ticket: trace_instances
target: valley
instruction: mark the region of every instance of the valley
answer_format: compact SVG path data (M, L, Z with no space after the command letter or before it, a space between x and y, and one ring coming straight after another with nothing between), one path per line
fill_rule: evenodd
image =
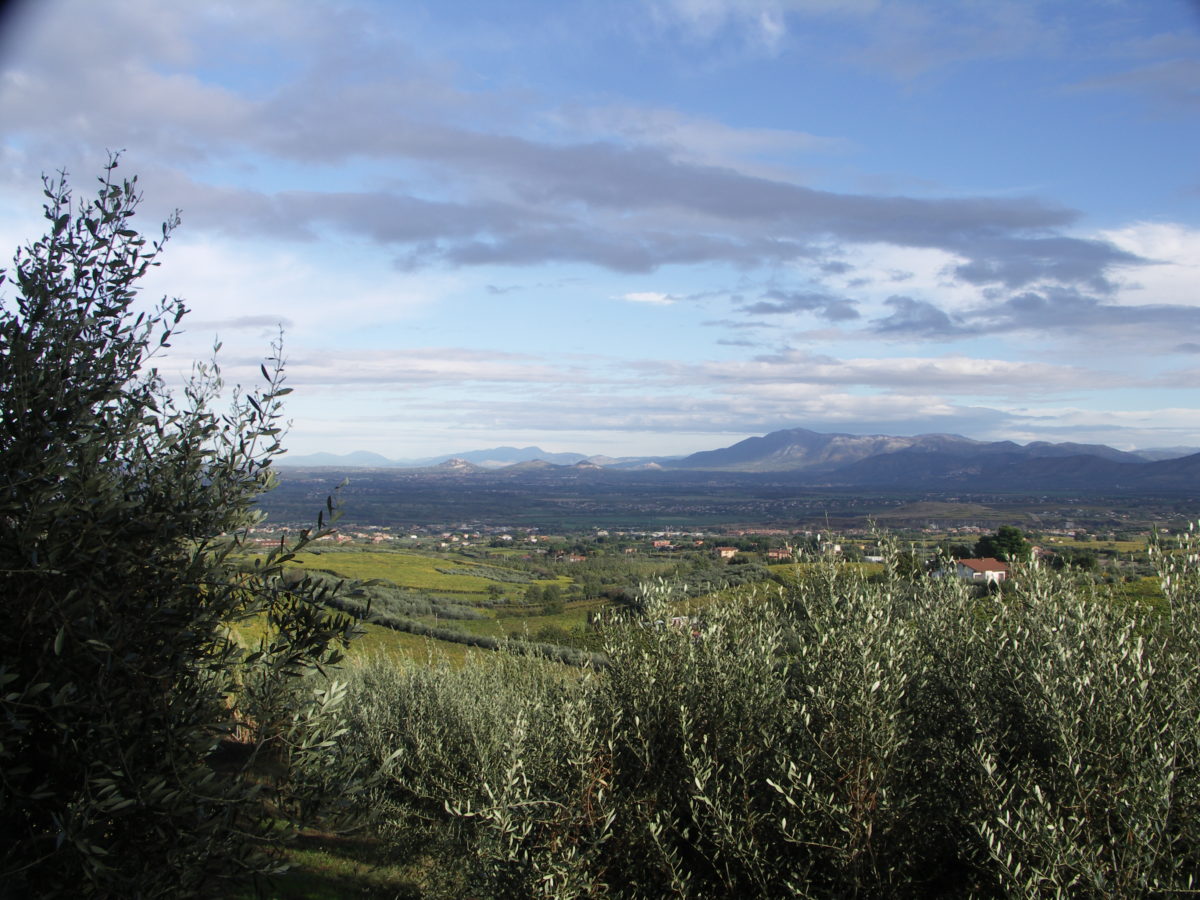
M283 469L278 488L259 501L273 524L303 526L335 491L347 524L392 528L444 530L462 525L556 530L697 528L730 529L762 527L848 529L868 528L871 522L888 522L890 527L920 528L962 525L987 525L1003 521L1034 527L1098 530L1141 529L1194 518L1200 511L1200 493L1184 491L985 490L859 489L809 486L773 473L640 472L551 470L517 474L504 471L437 472L378 469Z
M280 487L261 501L275 522L304 522L337 485L346 522L395 528L442 528L464 523L545 529L819 527L841 530L868 527L873 520L911 528L988 524L999 520L1041 527L1118 530L1186 520L1200 512L1200 454L1189 450L1125 452L1101 445L1036 442L1023 446L1011 441L983 442L946 434L916 436L825 434L796 427L741 441L729 447L671 459L640 457L614 460L507 447L482 450L413 467L391 464L385 457L362 454L339 457L307 457L327 465L295 465L305 459L282 460Z

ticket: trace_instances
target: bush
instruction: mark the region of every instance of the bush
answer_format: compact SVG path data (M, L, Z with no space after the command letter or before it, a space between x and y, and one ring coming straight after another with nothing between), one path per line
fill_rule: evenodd
M377 663L352 677L342 764L370 771L396 753L371 806L396 828L416 815L448 855L443 868L456 874L448 893L503 897L827 897L1028 896L1150 897L1195 891L1200 851L1200 553L1190 537L1181 548L1158 553L1166 609L1130 605L1077 578L1028 565L1002 594L978 596L956 579L909 579L901 571L893 548L882 583L867 583L857 568L820 560L789 585L723 595L704 608L699 629L655 628L634 617L607 627L607 668L571 680L531 664L396 672ZM660 584L645 599L646 619L668 621L680 590Z
M214 770L209 757L235 725L234 701L244 685L256 722L241 714L243 725L279 724L273 733L257 728L258 749L267 741L281 758L321 743L296 732L302 718L295 710L297 675L338 658L333 642L350 637L350 620L325 612L311 583L284 586L277 576L293 548L281 547L246 572L232 564L256 515L253 500L272 485L271 459L277 454L283 373L277 361L262 391L235 394L229 413L209 409L222 388L218 369L199 366L179 401L148 364L186 312L178 300L135 315L136 282L156 260L177 219L163 225L160 241L148 242L131 227L138 200L134 180L114 181L115 158L107 164L97 197L74 208L65 177L45 181L47 236L17 253L12 272L18 296L0 306L0 602L5 626L0 632L0 889L4 896L186 896L218 893L221 882L271 868L263 841L276 831L259 816L260 803L243 765ZM267 636L253 654L240 647L231 628L249 616L267 620Z

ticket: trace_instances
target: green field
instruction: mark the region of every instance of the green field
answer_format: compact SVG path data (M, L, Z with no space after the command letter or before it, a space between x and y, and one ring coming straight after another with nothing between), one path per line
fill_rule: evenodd
M1046 543L1047 547L1051 549L1062 547L1093 550L1105 550L1130 553L1137 552L1144 552L1147 548L1146 540L1122 541L1109 541L1091 540L1081 541L1070 538L1050 538Z
M449 619L431 615L413 616L423 623L475 635L501 638L518 635L541 641L555 631L578 634L585 629L590 615L606 606L606 600L566 601L561 611L543 615L541 606L518 602L486 603L488 585L499 585L511 600L520 598L528 585L512 581L516 577L527 577L529 584L540 586L555 584L565 593L574 581L565 574L552 578L530 576L517 567L507 569L504 558L482 562L457 554L434 555L408 551L338 549L297 554L296 563L304 567L331 572L349 579L382 581L406 590L451 596L456 602L474 607L481 617L476 619ZM445 652L452 662L461 662L465 649L462 645L368 625L368 633L358 643L365 650L377 649L423 659L432 649ZM767 567L770 572L792 580L809 564L785 563ZM883 570L880 564L856 563L867 575ZM693 608L706 602L701 597L686 604ZM632 568L645 561L628 560Z
M306 567L331 571L349 578L361 580L383 580L404 588L437 592L469 594L483 594L494 580L485 576L486 568L472 561L461 558L449 559L400 551L360 550L359 551L305 552L296 555L295 563ZM481 575L445 574L438 569L466 569L479 568Z
M465 621L461 623L464 630L474 634L481 634L503 637L511 634L528 632L531 636L543 628L554 627L570 630L585 627L589 613L604 605L599 602L577 602L567 604L563 612L550 615L542 615L535 609L521 607L510 611L503 608L488 611L490 615L484 619Z
M348 650L348 656L368 656L379 653L392 657L412 659L419 662L445 662L455 666L462 665L470 653L478 655L486 653L463 645L399 631L369 623L361 623L362 634L352 642ZM266 634L266 619L259 617L236 624L233 629L237 641L246 648L255 648Z
M546 629L581 630L586 624L589 613L604 604L600 601L566 603L561 612L543 616L541 606L519 603L486 603L488 586L497 584L511 600L521 597L528 586L557 585L564 593L574 583L568 576L535 577L515 568L506 568L502 559L483 563L458 555L428 555L405 551L339 550L298 553L294 563L307 568L331 572L348 579L384 582L405 590L452 597L455 602L473 607L482 617L477 619L449 619L431 615L412 616L416 621L469 634L502 638L522 634L534 639ZM455 643L368 624L366 634L356 642L354 652L382 651L421 659L440 652L451 662L460 665L466 652L487 653Z

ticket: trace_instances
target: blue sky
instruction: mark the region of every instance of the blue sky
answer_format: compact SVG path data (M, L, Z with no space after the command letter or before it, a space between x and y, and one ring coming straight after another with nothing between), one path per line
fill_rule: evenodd
M970 2L891 0L612 0L605 2L201 2L39 0L6 15L0 44L0 238L9 248L40 234L40 173L66 168L82 192L112 149L123 149L122 171L139 173L146 228L179 207L183 220L145 294L181 296L193 311L163 370L182 373L220 337L226 376L250 383L280 323L290 369L291 452L373 450L398 459L506 444L614 455L689 453L787 426L856 433L954 432L976 438L1100 442L1123 448L1200 445L1200 7L1184 0Z

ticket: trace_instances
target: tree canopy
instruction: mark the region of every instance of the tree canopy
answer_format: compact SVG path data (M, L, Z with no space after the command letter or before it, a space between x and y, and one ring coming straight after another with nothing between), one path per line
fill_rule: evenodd
M97 195L76 205L64 174L44 181L47 234L17 252L7 278L16 296L0 300L0 662L0 893L6 896L184 896L213 893L222 881L270 866L261 849L275 829L258 819L256 790L243 767L218 773L210 764L212 751L233 730L236 698L253 695L261 719L305 670L332 662L352 632L351 620L328 612L310 582L283 585L280 569L296 548L281 546L253 563L243 555L248 527L258 519L253 501L273 484L272 460L279 452L281 400L286 393L279 354L261 369L266 383L258 390L235 390L227 412L212 410L223 389L219 367L199 365L179 398L151 364L187 311L180 300L165 300L149 311L136 312L137 286L179 222L173 216L150 241L132 226L139 197L135 178L119 181L115 156L104 169ZM243 647L236 624L251 618L266 622L266 636L258 647Z
M990 557L1006 561L1020 560L1028 558L1033 547L1018 527L1007 525L1003 525L998 528L996 535L985 535L979 538L975 546L975 553L977 557Z

